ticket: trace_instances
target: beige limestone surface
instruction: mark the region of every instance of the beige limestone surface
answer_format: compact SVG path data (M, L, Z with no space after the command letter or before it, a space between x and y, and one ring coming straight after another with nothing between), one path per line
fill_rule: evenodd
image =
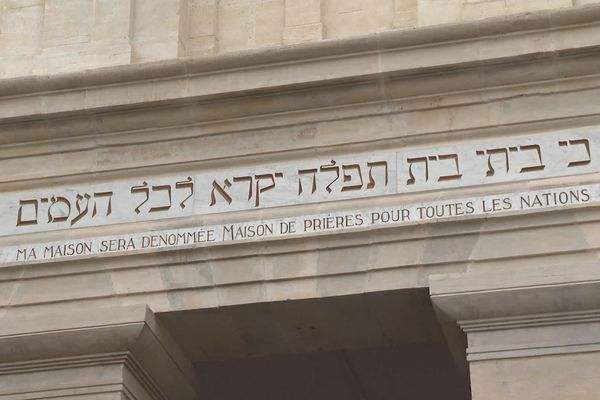
M598 354L600 347L600 325L598 317L598 262L582 263L574 260L572 264L550 263L531 270L500 262L494 269L485 270L473 268L464 273L433 277L430 281L433 301L439 311L457 321L468 337L467 354L469 361L473 399L558 399L565 398L596 399L599 381Z
M46 78L20 78L1 81L1 189L6 194L56 187L75 187L124 180L134 182L153 176L188 176L189 171L231 168L242 171L254 166L306 160L398 148L410 150L487 143L505 143L506 138L541 137L554 131L598 126L598 6L521 16L517 21L507 16L483 25L477 22L376 35L264 52L119 67ZM261 241L217 248L139 254L131 257L98 258L0 269L0 314L26 314L32 309L57 309L90 305L147 304L156 312L423 287L427 287L430 273L461 271L473 265L483 268L498 262L539 264L575 259L591 262L596 258L597 207L583 207L529 215L402 227L370 231L344 232L297 240ZM207 224L277 218L366 208L376 204L391 206L396 199L377 197L292 205L183 218L127 220L120 224L31 232L1 237L0 245L8 246L192 227ZM563 176L541 175L531 180L510 179L482 185L401 194L404 203L434 202L443 198L478 197L595 183L597 173Z
M473 400L518 400L522 399L539 400L558 400L567 399L592 400L598 398L598 384L600 377L598 353L555 355L550 356L476 362L471 364Z
M152 1L119 2L118 18L110 16L110 2L3 1L2 41L4 76L50 74L0 80L0 191L5 195L51 188L137 181L153 176L186 176L189 171L248 170L255 165L273 165L399 148L407 150L467 148L475 143L503 144L508 138L551 138L554 131L596 131L600 123L600 6L558 1L525 3L551 9L514 16L508 14L526 2L444 2L444 16L454 21L480 18L484 9L504 16L449 24L425 10L435 2L405 2L393 2L404 12L392 12L388 2L254 2L186 2L197 10L183 14L179 2L161 2L161 16L154 14ZM191 363L210 394L215 389L202 368L237 359L257 366L253 357L281 357L295 352L360 350L369 346L428 347L452 352L459 367L469 362L474 399L568 398L571 393L588 399L600 385L595 366L599 350L600 209L595 203L578 207L561 207L529 214L419 224L231 245L0 267L0 399L15 400L56 397L170 399L195 398ZM1 247L185 228L236 220L250 221L393 205L397 198L350 198L199 216L26 232L1 236ZM599 174L591 169L581 174L543 175L533 179L509 179L400 194L403 201L422 202L598 184ZM345 39L347 35L397 26L427 25ZM342 382L354 382L347 355L341 368ZM42 22L20 42L28 16ZM277 25L278 36L265 31L271 18L291 22ZM368 389L352 386L351 393L377 393L383 386ZM119 19L123 26L107 30L103 21ZM210 56L176 59L181 55L214 53ZM307 43L276 47L272 44L298 42L309 38ZM104 394L81 391L90 388L107 388ZM206 19L201 25L180 16ZM236 21L229 31L221 18ZM10 49L6 58L7 42L24 44ZM298 19L298 8L305 9L306 20ZM439 354L425 359L449 361ZM454 398L467 400L464 389ZM217 53L252 48L247 52Z
M242 50L342 38L379 32L482 19L498 16L586 5L598 0L99 0L1 0L0 5L0 77L53 74L116 65L123 65L184 57L227 53Z

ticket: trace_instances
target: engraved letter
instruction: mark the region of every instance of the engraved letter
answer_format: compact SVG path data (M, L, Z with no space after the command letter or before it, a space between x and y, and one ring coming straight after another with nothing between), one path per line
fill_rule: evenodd
M258 207L260 204L260 194L275 187L275 178L282 178L284 173L277 172L273 174L263 174L255 176L256 182L256 190L255 207ZM260 188L260 181L263 179L270 179L272 183L265 187Z
M343 186L341 190L342 192L347 191L352 191L361 189L363 185L363 181L361 169L359 164L346 164L342 166L343 172L343 179L344 183L352 181L352 175L347 173L347 170L352 170L352 169L357 171L360 182L356 184L352 185L347 185Z
M336 166L336 161L332 160L331 159L331 164L324 165L320 166L320 172L330 171L334 170L336 173L336 178L329 183L330 184L326 186L326 190L330 193L332 192L331 185L338 180L340 175L339 166Z
M509 172L509 159L508 152L507 148L496 148L494 149L488 149L484 152L483 150L477 150L476 153L478 155L483 155L487 154L488 156L487 165L488 163L488 169L485 176L492 176L496 173L492 165L491 158L493 154L504 154L505 159L506 171Z
M170 185L160 185L156 186L152 186L153 193L155 191L167 191L168 197L168 205L156 207L151 207L149 211L149 212L166 211L170 209L172 204L171 187Z
M310 169L298 170L298 174L299 176L298 180L299 186L298 195L302 194L303 189L302 184L302 175L305 174L312 174L312 189L311 194L316 192L315 191L317 190L316 177L317 170L315 167L314 169Z
M429 173L428 158L426 157L416 157L412 158L407 158L407 162L410 164L409 167L409 178L407 181L407 185L411 185L415 183L416 179L412 170L414 163L420 162L424 162L425 164L425 182L427 182L429 177Z
M113 192L111 191L107 191L109 192L96 192L94 193L94 197L95 199L101 197L107 197L109 198L107 206L107 209L106 216L110 215L112 212L112 198ZM97 202L98 201L94 200L94 206L92 214L92 218L96 216L97 212Z
M460 173L458 155L453 153L451 154L446 154L437 156L439 160L454 160L454 162L456 170L456 174L447 175L441 176L438 178L438 182L441 181L445 181L450 180L459 179L463 176Z
M388 182L388 166L387 161L380 161L376 162L368 162L367 165L369 168L369 182L367 185L367 189L371 189L375 187L375 181L373 175L373 168L377 166L381 166L384 167L385 175L385 185L383 186L387 186Z
M582 145L584 144L587 155L587 160L581 160L569 162L568 167L581 166L589 164L591 161L591 156L589 140L587 139L576 139L578 140L559 141L559 146Z
M19 202L20 206L19 208L17 222L16 226L34 225L38 223L37 219L38 217L38 202L35 198L31 200L20 200ZM23 220L22 218L23 210L23 206L25 205L33 205L35 210L35 218L33 219L27 220Z
M190 194L180 203L180 207L183 209L186 207L185 202L193 195L194 191L194 184L191 177L189 177L184 181L176 182L176 186L175 184L176 189L189 188L190 192Z
M539 165L530 166L521 168L520 173L533 171L544 170L545 166L543 163L542 159L542 155L540 146L536 144L532 144L534 145L527 145L521 146L520 145L519 150L523 151L532 150L536 150L539 161Z
M234 177L233 180L234 182L247 181L248 181L249 185L248 198L247 197L248 202L252 197L253 189L253 178L250 176L242 176L238 177Z
M52 204L50 206L48 210L48 223L62 222L67 220L69 218L71 209L71 205L69 201L69 200L64 197L60 196L56 197L52 196L51 199ZM65 216L55 217L52 214L52 207L59 203L64 203L67 207L68 210Z
M230 205L232 203L232 199L230 195L226 192L224 188L219 185L214 179L212 184L213 188L211 192L211 201L210 206L214 206L216 203L215 189ZM227 188L231 187L231 183L228 179L224 179L224 184L225 188Z
M143 202L138 205L135 209L136 214L140 214L140 207L144 204L149 200L149 190L148 185L146 181L144 181L142 185L138 186L132 186L131 189L131 194L135 193L142 192L145 194L146 198Z
M89 204L89 200L91 197L89 194L85 193L84 196L77 194L76 199L77 199L76 203L76 207L78 214L76 217L71 220L71 226L72 226L76 223L88 213ZM81 206L81 202L85 197L85 201L86 199L85 209L82 210Z

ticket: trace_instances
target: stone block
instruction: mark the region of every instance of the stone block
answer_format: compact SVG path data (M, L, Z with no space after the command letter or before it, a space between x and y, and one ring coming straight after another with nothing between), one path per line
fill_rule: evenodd
M133 34L135 41L142 42L153 40L164 39L168 36L174 37L178 35L179 25L180 0L134 0Z
M115 293L126 295L142 292L155 292L164 290L165 287L160 270L157 268L135 268L133 269L129 269L114 271L111 273L112 281Z
M13 9L26 7L37 6L43 6L45 1L46 0L5 0L3 4L4 7L8 9Z
M15 291L12 300L15 303L26 304L44 302L49 302L68 299L82 299L88 297L114 295L115 292L111 278L108 274L102 273L85 275L62 276L51 278L34 279L23 281Z
M318 40L322 39L323 33L323 28L321 23L316 23L314 24L291 26L286 27L284 33L284 39L283 37L284 44L291 44L311 41Z
M36 75L52 74L82 70L116 65L129 64L131 60L131 48L128 42L124 41L115 44L109 43L105 44L79 43L69 45L50 47L46 48L38 55L34 57L32 71Z
M417 25L418 21L417 17L418 13L418 4L417 0L394 0L394 9L393 28L404 28L413 27Z
M4 8L0 7L0 56L4 59L9 57L30 56L35 54L39 51L41 44L42 28L44 17L44 4L38 1L22 2L13 1L5 3ZM12 73L7 73L8 76L23 75L28 74L27 70L18 73L17 68L11 61L6 60L3 64L6 70L16 70Z
M423 277L418 269L414 267L403 267L405 268L384 269L371 271L367 274L366 285L366 291L370 292L391 290L395 290L399 284L407 288L412 288L422 286Z
M371 1L359 0L348 1L344 0L332 0L326 2L324 7L325 35L328 38L340 38L388 30L392 28L394 16L394 3L390 0Z
M296 299L303 299L312 298L317 295L317 278L311 278L309 279L301 279L269 282L265 284L266 290L266 296L269 301L284 301Z
M242 258L223 260L213 263L212 273L214 278L214 282L219 285L246 282L258 281L264 279L264 275L263 271L262 262L259 257L253 257L251 258Z
M285 5L285 23L286 27L305 25L319 24L321 21L321 0L286 0Z
M221 52L233 51L247 49L249 42L251 4L248 2L239 2L230 0L219 2L217 18L218 34L218 51Z
M195 38L215 35L217 18L217 0L189 0L188 2L189 24L187 32L187 38Z
M16 57L17 58L10 57L0 56L4 62L0 66L0 78L9 78L28 75L32 73L32 60L30 56Z
M216 42L217 4L217 0L189 0L187 7L187 15L185 19L185 23L180 32L180 37L184 39L183 42L185 46L185 54L193 56L211 54L215 52Z
M583 353L579 354L553 355L524 358L481 361L471 363L470 368L473 400L561 400L565 399L594 400L598 397L598 387L600 383L600 353Z
M419 18L419 25L423 26L464 21L483 19L498 16L565 7L569 7L573 4L571 0L534 0L528 1L514 0L419 0L418 8Z
M124 42L128 43L131 38L131 34L133 11L133 0L98 0L94 2L94 18L92 34L92 41L97 42L104 42L115 43Z
M188 264L178 265L173 265L168 268L161 270L160 274L165 288L187 288L211 286L214 285L213 277L210 264L205 262L203 263L194 263L193 266Z
M573 4L572 0L530 0L526 1L518 0L506 0L506 14L511 14L535 11L538 10L545 10L566 7L571 7Z
M250 283L252 284L237 285L233 285L226 287L221 286L216 288L219 307L220 306L224 306L240 304L245 304L261 302L265 301L266 296L265 293L264 284L260 283Z
M317 274L318 254L314 252L308 251L306 252L292 253L295 255L285 254L277 254L266 257L264 259L265 278L278 280L285 279L300 278L313 276Z
M254 46L259 47L277 45L281 44L283 39L285 9L283 0L264 0L257 3L254 13L255 17L254 26Z
M181 0L134 0L133 33L133 62L143 62L164 59L169 59L178 57L181 52L181 44L179 38L181 19L180 21L181 5Z
M94 0L73 0L69 1L55 0L47 0L45 3L43 29L43 46L46 47L69 45L89 42L91 38L94 15Z
M186 54L190 56L198 56L207 55L215 53L217 44L217 40L216 36L212 35L213 36L203 36L192 38L188 38L185 44Z
M36 74L49 74L67 72L91 68L122 64L128 64L131 60L131 49L129 45L130 35L131 2L106 0L93 2L85 0L79 0L71 2L50 1L45 3L43 21L39 25L42 30L42 41L38 50L32 52L32 72ZM15 10L26 11L30 14L40 7L36 5ZM31 42L25 40L26 46L21 48L29 48L31 53ZM35 39L36 35L21 35ZM20 38L13 43L23 43Z
M455 22L461 20L461 15L463 3L463 0L418 0L418 26L427 26Z
M502 0L465 0L465 1L462 7L460 18L462 20L474 20L488 18L503 15L508 12L510 12L506 5L506 1ZM528 1L524 3L530 3Z
M167 311L175 309L180 310L202 309L207 308L214 308L219 306L217 291L211 287L212 288L206 288L191 290L180 290L169 292L167 295L169 301L168 306L163 309L156 308L157 311Z
M134 42L132 45L132 62L136 63L156 61L166 59L173 59L178 57L180 53L179 43L177 38L172 36L164 39L160 39L141 42Z
M340 274L366 270L368 266L370 251L369 247L365 246L355 246L357 247L345 248L339 248L323 251L319 253L318 266L319 275Z
M320 277L317 283L317 289L318 297L340 296L355 293L364 293L367 289L367 275L362 273L357 274L347 275L340 275Z
M291 44L322 39L323 35L323 30L321 10L321 0L311 0L307 1L299 0L289 0L285 2L285 28L283 40L285 44Z

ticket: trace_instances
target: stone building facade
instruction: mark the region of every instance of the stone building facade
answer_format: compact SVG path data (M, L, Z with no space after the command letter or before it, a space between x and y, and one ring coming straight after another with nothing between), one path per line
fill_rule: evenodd
M0 0L0 355L0 400L66 399L443 399L462 400L598 399L600 379L600 1L561 0Z

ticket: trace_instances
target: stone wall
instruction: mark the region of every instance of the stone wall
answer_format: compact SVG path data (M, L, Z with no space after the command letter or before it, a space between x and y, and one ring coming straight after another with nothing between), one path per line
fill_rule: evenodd
M576 6L598 2L600 0L0 0L0 78L61 73L108 66L171 59L179 57L218 54L241 50L361 35L375 32L455 22L537 10Z
M353 10L349 1L219 2L219 6L174 0L84 0L0 1L4 76L57 73L0 80L0 399L161 400L300 398L437 398L465 400L468 373L474 400L597 400L600 381L600 15L600 4L527 0L454 3L450 0L413 3L369 1ZM407 224L369 225L357 221L379 221L384 212L405 216ZM254 235L241 227L266 226L272 220L275 235ZM236 239L208 245L208 228ZM523 6L556 8L527 13ZM266 395L255 389L262 385L274 389ZM525 14L479 18L515 11ZM316 395L302 390L314 387L322 391ZM236 391L223 396L224 385Z

